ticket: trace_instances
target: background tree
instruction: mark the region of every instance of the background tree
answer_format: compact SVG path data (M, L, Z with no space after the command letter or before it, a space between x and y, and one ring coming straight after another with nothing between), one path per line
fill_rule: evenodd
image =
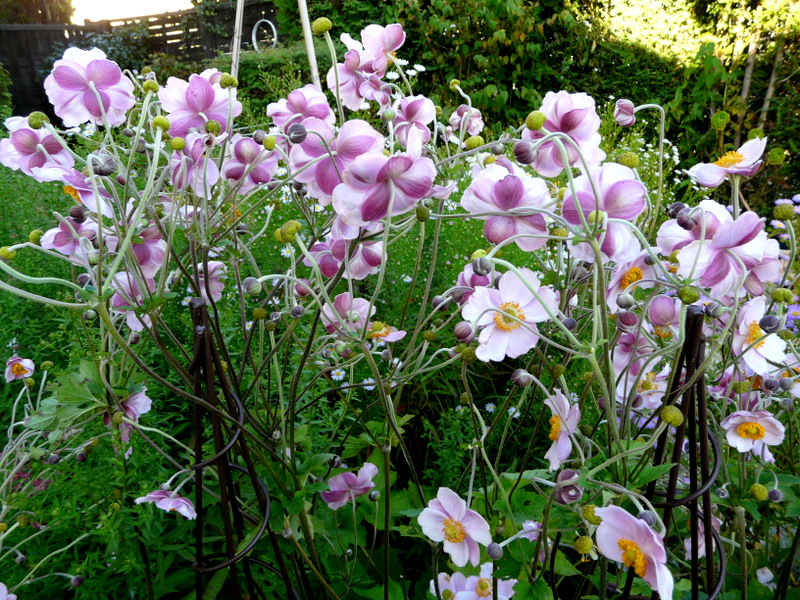
M54 24L69 23L74 10L71 0L0 0L0 23L13 24Z

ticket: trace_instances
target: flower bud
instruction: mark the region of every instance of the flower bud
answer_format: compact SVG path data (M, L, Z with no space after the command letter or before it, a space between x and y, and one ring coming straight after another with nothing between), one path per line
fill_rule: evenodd
M544 125L547 119L547 117L543 112L539 111L533 111L526 116L525 125L529 130L537 131L541 129Z
M499 142L497 144L493 145L490 149L493 155L498 156L503 156L505 153L505 146L503 143Z
M618 99L615 105L614 118L619 125L623 127L629 127L635 124L636 118L634 113L635 109L633 102L627 99Z
M299 319L303 317L305 313L305 308L300 305L295 305L290 311L290 315L292 318Z
M416 206L415 213L416 218L420 222L424 222L430 219L430 212L428 208L420 204Z
M712 301L705 305L704 310L705 314L710 318L718 318L724 313L724 308L720 302L716 301Z
M465 141L465 150L469 151L473 150L485 144L484 138L479 135L469 136Z
M588 536L580 536L574 543L574 549L579 553L584 555L588 554L593 550L594 544L592 538Z
M657 521L656 515L650 511L641 511L637 516L637 518L643 521L650 527L654 527Z
M475 332L473 328L469 322L465 321L460 321L454 328L454 333L456 338L460 343L467 344L473 340L475 336Z
M766 392L772 392L779 388L779 380L774 378L768 377L762 381L762 389Z
M339 455L335 455L328 459L328 463L331 468L334 469L339 468L342 466L342 462L341 457L337 456Z
M780 489L774 488L769 490L767 495L768 499L772 502L781 502L783 498L783 494Z
M493 270L493 264L491 260L487 258L483 257L479 257L472 260L473 271L476 275L481 276L488 276Z
M523 369L516 369L511 376L511 380L513 384L519 387L527 387L533 382L534 378L529 372Z
M431 300L431 304L433 308L438 308L439 306L446 307L450 300L442 295L435 295Z
M16 564L19 565L23 565L27 562L27 557L23 554L19 554L15 559Z
M49 123L50 121L46 114L38 111L35 111L28 116L28 126L32 129L37 130L41 128L45 123Z
M286 133L289 140L292 144L300 144L304 142L307 136L307 130L302 124L298 123L292 123L287 129Z
M37 229L30 232L28 238L32 244L39 245L44 232L39 229Z
M245 293L251 296L256 296L260 295L263 290L262 284L254 277L246 277L242 282L242 288Z
M498 544L492 541L487 547L487 554L490 559L495 561L501 559L503 555L503 548Z
M769 334L773 333L777 331L781 328L781 322L779 318L773 315L766 315L759 320L759 326L765 333Z
M139 139L135 141L135 146L133 146L134 151L137 153L143 154L146 150L146 144L144 139L140 138Z
M675 219L682 210L686 208L685 204L681 202L674 202L668 206L666 210L669 217Z
M83 576L79 575L77 575L71 579L70 584L73 588L75 588L79 587L83 584L85 580Z
M779 386L781 390L786 391L792 390L795 384L793 379L786 377L782 377L779 381Z
M629 293L622 293L617 296L616 301L618 307L623 310L627 310L633 307L636 303L634 297Z
M460 87L460 80L456 79L452 79L449 83L449 87L451 91L456 91L456 89Z
M13 260L16 255L16 250L15 250L8 246L3 246L5 247L0 248L0 259L7 260Z
M228 73L225 73L220 76L219 84L222 89L233 88L237 88L239 84L237 78Z
M373 502L377 502L380 498L381 494L378 490L372 490L369 494L368 496L369 500Z
M685 208L680 211L676 217L676 221L679 226L684 229L688 231L693 229L697 226L698 222L697 218L692 214L692 210L689 208Z
M332 28L332 24L331 20L325 17L320 17L315 20L312 24L312 32L316 35L322 35L331 30Z
M154 118L151 123L153 129L160 129L164 131L168 131L170 127L170 123L167 117L162 115Z
M302 278L294 285L294 292L297 296L302 297L308 296L312 291L310 279Z
M532 148L532 144L529 142L524 140L516 143L513 150L516 160L521 164L527 165L533 163L536 157L536 155Z
M87 455L83 452L78 452L75 457L76 461L80 463L85 462L86 462L87 458L88 458Z
M781 409L788 411L792 410L794 406L794 402L792 398L782 398L778 403Z
M90 155L87 157L91 162L91 167L96 175L104 176L108 176L114 173L117 168L117 164L113 156L107 152L103 152L98 155Z
M24 379L24 382L27 387L32 387L35 385L35 381L33 378L29 377Z
M396 116L396 112L389 107L382 112L380 116L381 120L385 123L389 123L395 120Z
M51 453L46 462L50 465L55 465L59 463L61 459L59 454L55 453Z
M660 414L661 420L668 424L676 428L683 424L684 420L682 411L676 406L672 405L669 405L662 408Z
M759 483L753 483L750 488L750 495L754 498L759 502L766 500L768 497L768 492L767 488L763 485Z

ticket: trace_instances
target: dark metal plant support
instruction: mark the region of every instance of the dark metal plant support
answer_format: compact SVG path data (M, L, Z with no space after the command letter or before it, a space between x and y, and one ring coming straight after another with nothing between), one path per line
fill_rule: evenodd
M221 418L216 412L208 411L196 404L194 408L194 438L195 462L191 467L195 473L195 506L197 517L195 528L195 560L193 566L196 572L195 584L196 598L201 597L207 584L205 577L226 568L230 569L222 596L239 600L245 596L253 599L267 597L254 581L251 566L258 565L277 575L283 580L288 598L298 598L297 592L292 588L289 575L278 548L274 533L269 529L270 500L267 488L257 475L243 433L245 409L228 382L214 341L205 300L194 297L189 303L192 318L194 337L193 359L188 371L193 375L193 394L205 399L211 407L222 409L234 418L235 425ZM219 482L220 504L224 534L224 552L206 553L204 549L203 469L215 466ZM248 529L253 529L257 522L243 510L244 502L240 495L236 478L238 472L250 477L262 517L255 534L243 545ZM279 564L280 570L250 555L251 551L262 538L265 533L269 533ZM203 456L204 420L206 413L210 421L215 454L205 460ZM240 562L246 586L246 594L242 593L239 571Z
M705 352L705 335L703 331L704 313L701 307L689 306L686 313L685 339L669 389L665 396L664 405L676 405L683 413L683 423L675 430L670 462L675 464L670 471L666 490L658 490L656 481L650 482L645 494L655 508L663 509L663 521L668 535L673 521L674 509L686 506L690 517L690 551L692 599L698 600L702 581L708 600L713 600L719 596L724 582L726 567L726 558L719 533L713 528L711 510L711 489L720 469L721 455L719 443L709 429L705 380L702 368ZM659 437L653 459L653 465L664 464L668 447L668 429ZM701 563L699 555L700 529L701 521L704 525L704 540L705 547L704 576L701 577ZM689 477L689 493L677 498L679 474ZM623 594L624 598L644 598L630 594L634 571L630 569ZM681 461L688 454L688 469ZM684 453L684 440L688 445L688 451ZM719 556L716 565L714 558L715 553Z

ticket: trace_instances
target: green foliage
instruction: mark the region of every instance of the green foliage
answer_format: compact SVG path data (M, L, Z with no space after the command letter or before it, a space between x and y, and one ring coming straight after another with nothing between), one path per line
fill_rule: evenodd
M12 100L10 91L11 89L12 83L10 75L0 63L0 121L3 121L12 115L13 111Z
M78 47L85 50L89 50L96 47L105 52L108 59L116 62L122 69L139 70L147 63L151 52L149 43L150 33L145 23L135 25L118 27L102 32L90 32L81 39L54 44L48 57L43 63L48 67L42 73L42 78L50 74L51 65L62 57L66 49L70 47Z
M162 52L158 52L148 55L145 66L149 66L155 74L158 82L165 85L169 77L176 77L181 79L188 80L191 74L201 72L204 68L202 65L194 62L184 62L178 57L168 55Z
M307 4L311 21L320 17L327 17L333 22L332 36L337 37L342 32L349 32L355 36L365 27L372 23L391 23L391 20L386 20L385 10L391 8L380 3L365 2L361 0L309 0ZM282 38L286 37L292 41L302 40L302 28L300 22L297 0L274 0L274 4L277 8L278 29Z
M71 0L0 0L0 23L21 24L54 24L69 23L74 10Z

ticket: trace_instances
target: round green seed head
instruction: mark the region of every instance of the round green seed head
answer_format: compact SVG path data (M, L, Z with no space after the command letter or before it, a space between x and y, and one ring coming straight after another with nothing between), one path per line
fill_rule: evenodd
M475 136L471 136L465 140L465 149L468 151L473 150L485 144L483 137L477 135Z
M274 150L276 143L276 137L272 135L269 135L264 138L263 147L268 151Z
M780 204L775 206L773 210L773 218L783 221L790 220L794 217L794 204Z
M569 233L567 229L560 227L558 227L553 229L551 233L556 238L567 238Z
M577 552L584 555L588 554L593 550L594 544L592 538L588 536L580 536L574 543L574 547Z
M598 525L603 521L600 517L595 515L596 505L590 504L584 506L581 511L581 514L584 520L593 525Z
M271 320L267 320L264 325L265 329L269 332L274 332L277 327L277 323Z
M29 233L29 241L34 244L38 245L44 232L40 229L36 229Z
M332 24L331 20L325 17L320 17L315 20L312 24L312 32L316 35L322 35L331 30L332 28Z
M238 79L234 77L230 74L226 73L220 77L219 84L222 89L233 88L238 88Z
M756 500L760 502L766 500L768 496L768 492L767 488L763 485L759 483L753 483L750 488L750 493Z
M632 169L638 167L640 163L639 157L636 153L628 151L621 153L618 157L618 163L623 165Z
M50 123L49 119L46 114L36 111L29 115L28 120L28 125L33 129L39 129L46 123Z
M221 124L217 121L213 119L209 119L205 124L205 128L206 132L215 135L219 135L222 129Z
M684 286L678 290L677 295L680 300L685 304L689 305L694 303L698 301L700 297L699 290L693 286Z
M436 333L430 330L427 330L423 332L422 336L425 341L429 343L431 343L435 341L436 337Z
M15 258L16 254L16 250L15 250L8 246L0 248L0 259L7 260L11 260Z
M424 222L430 219L430 212L428 208L422 205L417 205L415 212L416 217L419 222Z
M682 411L677 407L673 405L669 405L662 408L660 415L662 421L676 428L683 424L684 420Z
M170 140L170 147L176 151L180 151L184 149L186 145L186 140L181 137L175 137Z
M265 320L268 315L267 311L264 308L258 307L253 309L252 316L254 320Z
M474 363L477 359L476 352L473 347L466 347L462 350L461 355L462 359L467 363Z
M165 131L169 131L170 124L168 118L164 116L158 116L153 119L152 126L155 130L157 128Z
M540 130L544 125L547 119L546 115L540 111L531 111L526 118L525 123L526 127L530 130Z
M159 85L155 80L149 79L142 84L143 89L145 92L156 93L159 91Z
M457 88L460 87L460 80L456 79L450 80L449 87L451 91L456 91Z

